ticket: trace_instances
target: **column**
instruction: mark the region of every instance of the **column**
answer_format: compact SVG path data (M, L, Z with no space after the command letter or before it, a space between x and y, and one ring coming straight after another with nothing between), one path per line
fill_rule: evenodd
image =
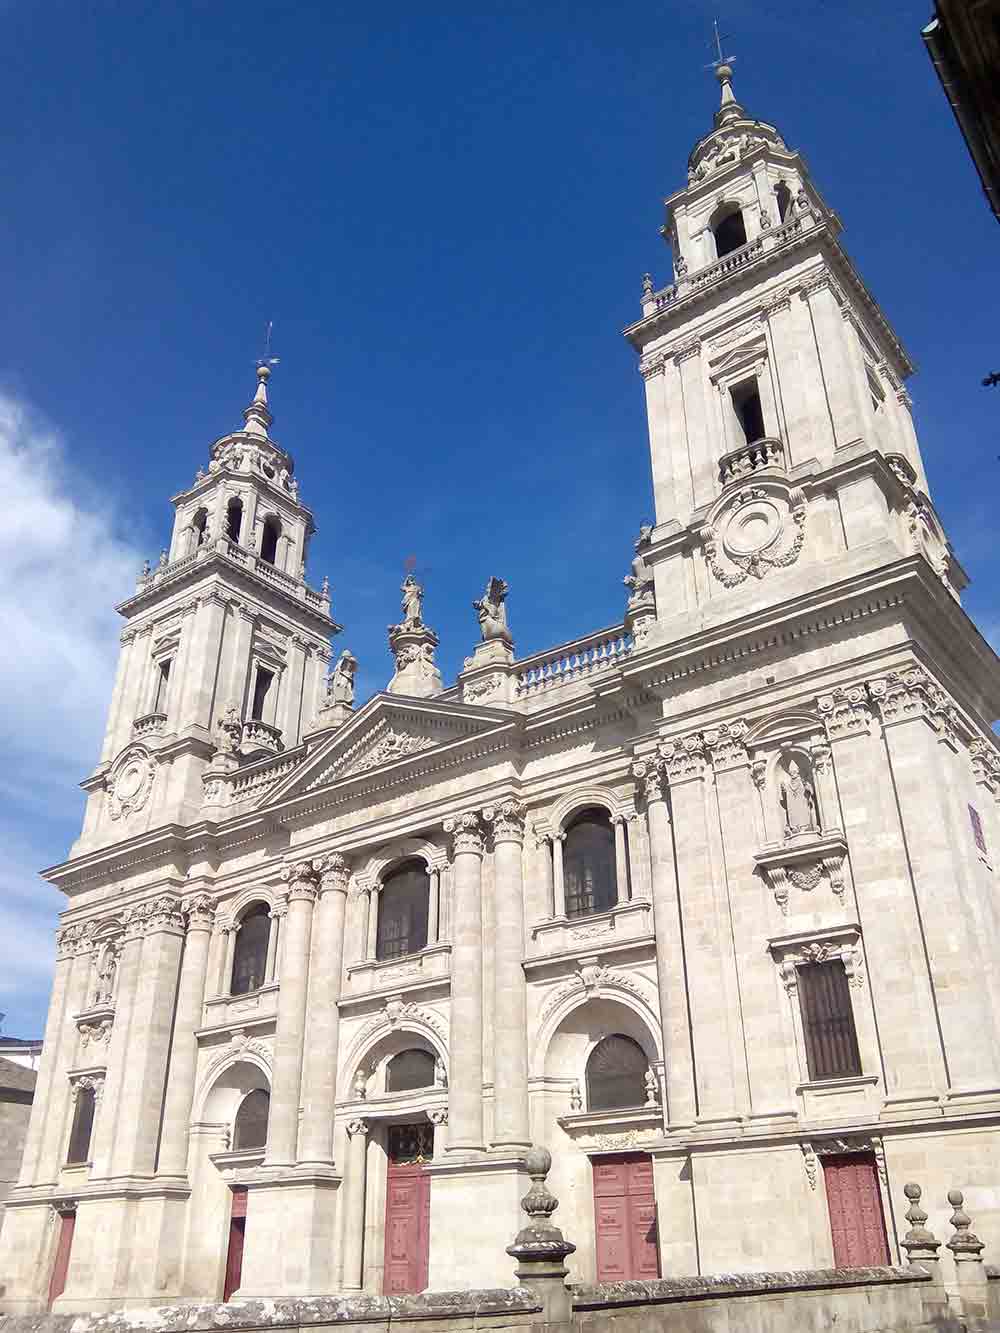
M616 898L619 905L627 902L629 897L628 886L628 867L626 845L626 836L625 817L621 815L616 815L613 820L615 847L616 881Z
M430 870L430 883L428 925L428 944L438 943L440 916L440 869L436 867Z
M517 799L508 799L484 811L484 818L493 825L495 889L494 972L494 1116L493 1143L502 1147L527 1147L531 1144L528 1109L526 980L523 967L524 931L523 845L525 806Z
M554 914L557 919L565 918L566 912L563 861L563 846L566 835L562 832L552 835L553 895Z
M127 1057L118 1100L118 1117L112 1154L112 1175L152 1175L154 1171L179 975L185 924L177 897L164 895L145 905L147 913L129 1029Z
M265 983L270 983L275 980L276 974L277 952L281 918L284 914L283 910L272 908L269 913L269 929L268 942L265 965Z
M546 916L551 917L555 916L553 855L552 850L552 835L544 835L538 839L538 845L542 850L542 861L544 881L544 911Z
M187 923L177 1000L163 1114L163 1125L157 1169L158 1175L184 1176L187 1168L188 1132L194 1093L198 1048L195 1032L200 1027L215 904L209 895L201 893L186 900L183 905Z
M343 1249L343 1269L342 1286L347 1291L361 1291L363 1284L363 1267L366 1179L366 1162L369 1125L365 1119L357 1118L347 1122L347 1160L345 1170L346 1199L342 1241Z
M309 1041L304 1054L302 1095L303 1117L301 1125L299 1160L310 1163L332 1163L337 1067L339 1047L339 1002L342 982L345 914L350 871L346 860L337 852L322 858L318 901L314 914L308 996Z
M288 910L281 966L281 982L278 996L268 1139L266 1165L290 1165L296 1162L300 1097L302 1077L303 1040L306 1012L310 945L314 901L323 863L304 861L282 867L281 878L288 883Z
M218 994L227 995L231 993L232 976L236 938L238 931L238 924L234 922L229 922L220 929L224 940L224 948L222 954L222 970L219 979Z
M482 1084L483 1064L482 923L481 880L483 848L482 828L478 813L470 812L444 821L444 831L452 835L454 852L451 994L451 1065L449 1091L450 1150L482 1150L484 1146Z
M374 961L376 957L379 896L382 886L377 884L370 886L368 893L368 906L366 956L367 961Z
M696 1112L693 1060L680 905L675 869L672 829L666 799L664 775L658 759L636 761L632 770L645 798L650 854L651 884L661 1022L663 1039L668 1125L673 1128L693 1123Z

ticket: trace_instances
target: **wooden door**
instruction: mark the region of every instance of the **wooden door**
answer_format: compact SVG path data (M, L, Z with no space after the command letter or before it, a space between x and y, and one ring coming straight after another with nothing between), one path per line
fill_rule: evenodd
M52 1307L53 1302L63 1293L66 1283L75 1224L75 1213L64 1213L59 1215L59 1228L48 1294L48 1309Z
M430 1177L423 1165L432 1155L432 1125L390 1126L386 1195L383 1292L388 1295L419 1292L425 1289L428 1283L429 1249Z
M889 1264L890 1260L875 1158L871 1153L857 1153L822 1158L836 1267L860 1267Z
M657 1222L651 1159L644 1153L601 1156L593 1161L597 1274L597 1281L604 1282L656 1278L659 1274Z
M232 1190L232 1199L223 1294L223 1300L228 1301L230 1297L240 1287L245 1236L247 1189L237 1187Z

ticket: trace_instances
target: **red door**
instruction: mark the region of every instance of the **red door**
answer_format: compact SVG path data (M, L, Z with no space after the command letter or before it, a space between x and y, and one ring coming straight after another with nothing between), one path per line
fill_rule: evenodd
M889 1264L890 1260L875 1159L873 1154L859 1153L822 1158L833 1242L835 1267L860 1267Z
M432 1156L432 1126L428 1123L424 1125L390 1127L386 1195L383 1292L388 1295L419 1292L425 1289L428 1282L429 1244L430 1177L422 1164Z
M232 1200L223 1295L223 1300L228 1301L233 1292L240 1287L245 1233L247 1192L246 1188L237 1187L232 1189Z
M63 1293L66 1283L75 1224L75 1213L65 1213L59 1215L59 1229L48 1294L48 1308L51 1308L55 1299Z
M655 1278L659 1276L658 1236L651 1159L642 1154L600 1156L593 1161L597 1264L597 1281L602 1282Z

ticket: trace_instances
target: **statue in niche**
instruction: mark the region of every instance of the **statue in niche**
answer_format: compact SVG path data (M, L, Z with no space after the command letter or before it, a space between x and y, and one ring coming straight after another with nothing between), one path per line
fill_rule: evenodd
M435 1058L434 1069L434 1087L447 1088L447 1077L444 1063L440 1056Z
M402 598L402 608L405 626L421 625L422 601L424 590L414 577L412 573L408 571L401 586Z
M630 601L634 601L653 591L653 578L652 573L645 559L645 552L651 542L652 526L644 524L640 528L639 536L634 545L635 554L631 563L631 572L622 580L630 592Z
M780 782L779 795L785 818L785 837L791 836L805 832L818 831L819 825L815 792L812 785L803 774L797 761L793 757L787 764L787 776Z
M653 1106L658 1105L658 1085L656 1076L652 1069L647 1069L644 1078L644 1084L647 1106Z
M354 700L354 679L358 664L357 660L346 648L341 654L332 673L327 680L327 703L332 705L341 704L353 706Z
M355 1076L353 1084L353 1092L356 1100L362 1100L366 1099L367 1093L367 1076L363 1068L359 1068Z
M473 606L477 613L481 629L481 637L484 641L496 638L509 638L505 602L508 591L508 584L503 580L494 576L489 579L482 598L473 602Z
M100 1004L110 1002L113 996L117 969L117 952L113 945L107 945L103 951L97 969L97 977L94 995L94 1004Z

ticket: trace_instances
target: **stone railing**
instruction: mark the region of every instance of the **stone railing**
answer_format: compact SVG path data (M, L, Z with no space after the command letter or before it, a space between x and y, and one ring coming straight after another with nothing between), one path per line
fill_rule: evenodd
M785 458L783 444L779 439L765 438L743 446L724 455L719 462L720 480L724 486L733 481L742 479L754 473L768 469L785 471Z
M273 754L280 753L283 749L282 734L279 728L256 719L248 719L243 722L241 748L244 754L263 752Z
M516 692L518 697L527 697L591 678L618 665L633 649L633 641L622 626L616 626L521 660L515 664L518 669Z
M269 562L258 557L255 561L255 572L267 579L285 586L289 588L297 594L304 585L300 581L280 570Z
M138 739L162 734L166 730L167 717L166 713L154 712L136 718L133 722L132 727L133 736Z
M326 614L330 611L329 585L325 579L321 591L310 588L303 580L285 572L225 535L217 543L206 543L196 551L168 563L164 562L151 569L146 568L138 577L136 588L137 595L145 592L163 580L171 579L188 567L216 552L244 567Z
M301 749L297 752L279 762L267 763L263 761L233 779L231 790L231 798L233 802L242 801L261 794L302 763L305 757L305 751Z

